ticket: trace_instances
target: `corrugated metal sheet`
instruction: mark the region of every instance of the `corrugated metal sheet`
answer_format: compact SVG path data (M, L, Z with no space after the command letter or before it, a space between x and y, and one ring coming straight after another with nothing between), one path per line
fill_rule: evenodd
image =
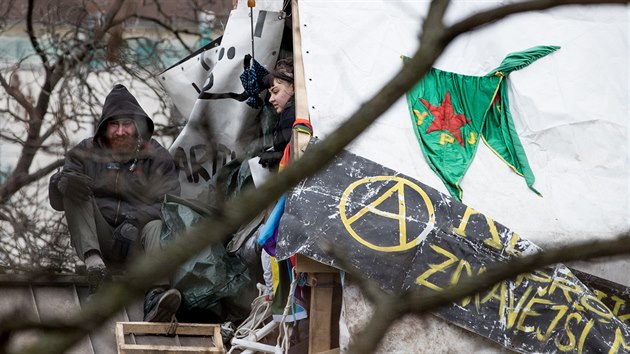
M81 304L85 303L88 293L87 276L63 275L47 276L41 279L28 278L17 275L6 275L0 274L0 323L5 323L13 318L26 318L36 321L52 321L66 317L70 314L80 310ZM98 330L93 332L74 346L66 353L87 354L106 354L117 353L117 346L115 336L115 322L127 322L142 321L143 314L142 305L142 300L131 304L111 318ZM198 337L173 337L150 335L127 335L125 343L133 344L167 345L172 346L200 346L207 345L209 339ZM16 351L38 335L35 331L19 333L11 337L9 348L10 352Z

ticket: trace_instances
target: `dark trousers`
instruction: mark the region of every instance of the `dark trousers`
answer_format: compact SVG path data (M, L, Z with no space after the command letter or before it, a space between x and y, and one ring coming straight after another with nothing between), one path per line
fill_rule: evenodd
M114 228L105 220L92 197L87 201L81 201L64 199L65 214L72 244L78 256L81 260L85 260L85 253L92 250L95 250L100 252L107 266L119 267L124 265L126 259L121 259L117 246L114 241L113 234ZM135 245L131 247L127 259L132 259L140 250L149 253L153 251L161 249L160 240L162 225L162 221L158 219L150 221L144 226L140 232L140 238Z

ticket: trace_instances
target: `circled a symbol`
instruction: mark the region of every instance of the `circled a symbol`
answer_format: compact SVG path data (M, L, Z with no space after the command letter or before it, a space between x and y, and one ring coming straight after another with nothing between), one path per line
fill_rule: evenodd
M343 193L339 204L340 218L345 228L355 240L367 247L374 250L385 252L395 252L408 250L418 245L432 228L435 223L435 215L433 205L429 197L423 189L416 184L404 178L396 176L374 176L364 178L356 181L349 185ZM399 236L394 245L380 245L367 240L358 233L352 225L363 218L373 217L374 214L397 221L398 235ZM406 186L408 190L414 191L421 197L428 217L426 221L426 226L419 234L408 237L407 232L407 225L408 219L405 192ZM393 186L387 189L375 199L350 215L347 214L348 204L351 199L351 197L358 187L374 182L393 183ZM379 206L386 200L394 196L397 195L398 209L396 213L379 209ZM418 218L418 214L411 217Z

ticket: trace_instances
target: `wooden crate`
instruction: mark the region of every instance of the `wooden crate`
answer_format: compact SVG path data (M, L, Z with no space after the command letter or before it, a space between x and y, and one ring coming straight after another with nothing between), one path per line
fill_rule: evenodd
M214 324L178 323L175 333L176 336L205 336L212 337L208 346L152 345L154 344L133 344L125 343L125 334L144 335L168 336L168 332L171 325L167 323L141 322L116 322L116 337L118 352L120 354L158 353L163 354L172 354L225 353L222 338L220 332L220 325Z

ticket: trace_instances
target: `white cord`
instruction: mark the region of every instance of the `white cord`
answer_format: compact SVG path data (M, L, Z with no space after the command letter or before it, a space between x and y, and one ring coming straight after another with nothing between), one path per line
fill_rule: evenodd
M291 284L290 289L287 300L280 323L281 332L279 334L277 341L277 345L284 350L285 354L288 353L289 345L289 341L292 330L292 325L288 325L285 321L290 309L295 305L295 299L294 295L297 284L298 278L296 272L295 267L291 267L291 271L293 278ZM296 321L294 318L294 322Z
M271 316L271 302L266 300L265 293L265 287L261 284L257 284L258 292L258 296L252 301L251 306L252 309L249 316L241 324L235 331L234 337L241 339L246 337L263 325L264 320Z
M247 337L261 327L265 320L271 316L271 302L266 300L264 286L257 286L262 284L256 284L260 294L252 301L251 306L252 310L249 315L235 331L234 336L235 338L242 339ZM231 354L236 349L241 349L241 346L232 346L226 354Z
M239 338L244 338L250 335L251 333L260 328L266 318L267 319L271 314L271 303L265 300L265 295L255 298L252 302L252 310L249 317L236 329L234 337Z
M240 339L245 338L257 329L271 314L271 302L265 300L264 291L259 286L259 296L252 301L252 311L249 317L236 329L234 337ZM285 322L290 310L295 304L295 298L294 296L297 285L298 279L296 272L295 267L292 267L291 272L293 277L288 296L281 320L279 323L280 329L277 340L276 347L280 348L285 354L288 354L290 343L290 338L293 327L294 326ZM233 346L226 354L231 354L234 349L241 349L240 346Z

